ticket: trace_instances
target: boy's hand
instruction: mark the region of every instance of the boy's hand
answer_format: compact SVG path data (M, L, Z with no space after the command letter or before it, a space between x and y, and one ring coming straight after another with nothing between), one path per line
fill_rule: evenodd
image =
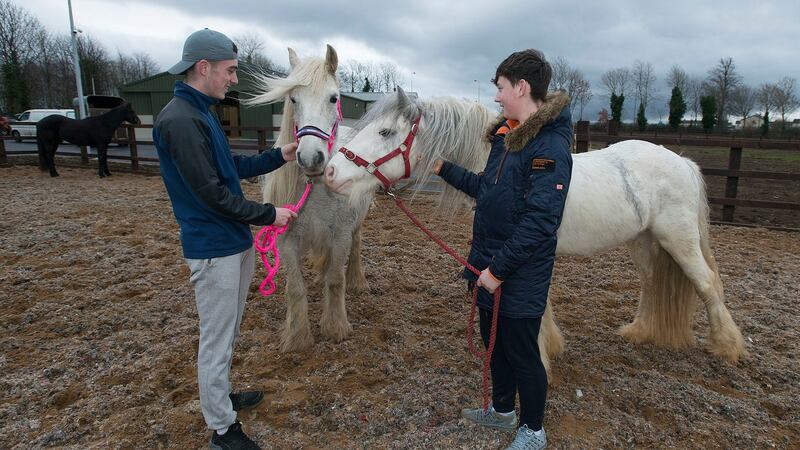
M296 159L296 153L298 145L296 142L294 142L283 145L280 149L282 156L285 161L291 161Z
M283 227L293 219L297 217L296 213L289 209L280 207L281 208L275 208L276 212L276 216L273 225L277 227Z
M482 271L476 283L478 287L482 287L490 293L494 293L497 288L499 287L502 282L502 280L497 279L490 271L488 267Z

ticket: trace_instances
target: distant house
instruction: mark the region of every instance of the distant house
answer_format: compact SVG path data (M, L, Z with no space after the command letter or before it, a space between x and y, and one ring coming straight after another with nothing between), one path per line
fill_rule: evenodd
M745 128L755 128L760 127L763 123L763 119L760 114L757 114L746 117L744 120L740 119L735 121L735 127L739 129Z

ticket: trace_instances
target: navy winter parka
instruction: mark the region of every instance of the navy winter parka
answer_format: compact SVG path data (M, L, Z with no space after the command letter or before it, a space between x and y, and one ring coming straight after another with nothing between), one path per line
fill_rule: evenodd
M499 315L512 318L537 318L543 316L552 275L557 242L557 230L560 225L571 177L572 167L571 147L573 134L568 96L561 91L550 95L540 109L517 127L503 135L503 130L507 129L505 119L501 117L487 132L492 147L486 167L479 175L453 164L444 162L439 175L448 183L476 199L472 244L468 260L478 271L489 267L492 274L503 281ZM491 310L493 306L493 295L481 287L478 294L478 307ZM477 280L477 276L465 269L464 277L471 281Z

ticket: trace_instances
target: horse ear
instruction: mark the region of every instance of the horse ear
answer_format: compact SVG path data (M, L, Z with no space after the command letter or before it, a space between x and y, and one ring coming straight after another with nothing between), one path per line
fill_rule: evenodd
M326 61L326 67L329 73L335 76L337 71L338 63L338 56L336 51L331 45L327 44Z
M403 89L399 86L397 86L397 90L398 104L402 110L404 108L411 103L411 101L408 96Z
M290 47L288 48L290 67L293 69L298 65L300 61L298 56L296 52Z

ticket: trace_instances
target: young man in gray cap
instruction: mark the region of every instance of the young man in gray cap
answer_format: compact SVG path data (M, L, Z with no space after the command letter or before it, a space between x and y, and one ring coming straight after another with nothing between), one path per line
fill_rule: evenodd
M237 83L237 47L225 34L204 28L190 35L184 45L182 60L168 71L173 74L186 74L185 82L176 82L173 98L158 115L152 132L160 161L160 169L181 231L180 236L184 254L191 273L199 319L198 382L201 408L208 427L213 430L210 445L212 449L255 449L260 448L243 433L235 411L256 406L264 397L260 391L232 393L229 378L234 346L237 337L254 268L253 238L249 225L286 225L296 214L290 210L244 199L239 179L261 175L281 167L287 161L295 159L297 144L293 143L249 157L232 155L218 118L209 108L224 98L229 87Z

